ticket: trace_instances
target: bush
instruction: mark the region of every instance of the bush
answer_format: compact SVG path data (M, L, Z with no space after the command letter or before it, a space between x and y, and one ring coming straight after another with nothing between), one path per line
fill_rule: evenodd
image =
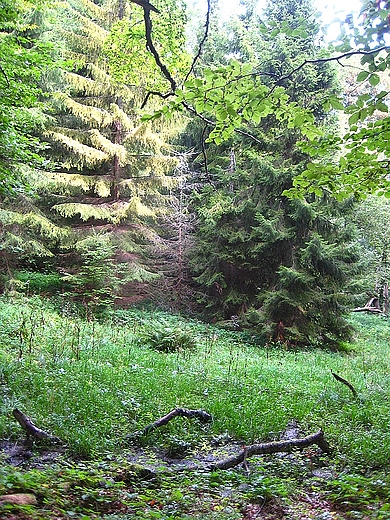
M20 271L15 274L15 279L23 284L23 292L30 294L39 294L46 293L53 294L61 291L64 287L64 283L60 275L56 273L44 273L28 271Z
M185 350L189 350L196 347L196 341L188 332L183 330L179 327L171 327L164 323L161 323L153 328L153 330L147 330L140 334L140 343L146 345L151 348L158 351L167 353Z

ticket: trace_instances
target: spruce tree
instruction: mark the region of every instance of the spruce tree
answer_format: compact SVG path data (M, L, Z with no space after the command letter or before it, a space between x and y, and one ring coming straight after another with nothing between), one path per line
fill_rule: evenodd
M253 326L268 339L298 344L338 342L348 337L350 328L342 317L344 301L342 289L354 267L356 256L352 246L348 245L352 233L345 213L346 207L340 208L324 200L291 201L281 194L291 187L294 176L304 168L307 158L296 144L300 136L298 131L284 126L271 114L259 124L242 129L254 135L255 139L235 138L219 147L208 146L210 185L204 187L194 200L200 222L192 262L201 294L206 294L205 304L215 317L226 320L238 315L243 326ZM275 28L275 33L270 39L268 30L257 42L250 55L256 71L262 71L268 82L287 75L297 63L313 58L321 52L316 43L315 23L310 14L313 10L309 0L292 1L284 0L274 7L270 3L266 11L267 23ZM286 79L283 85L292 100L311 107L319 125L325 118L321 102L324 91L335 91L335 78L330 66L319 65L300 70L300 76ZM282 21L299 30L295 33L285 34L276 30ZM240 50L235 39L235 51L238 56ZM247 25L253 31L253 23ZM249 55L246 49L242 56ZM250 15L253 22L253 10Z
M142 68L135 54L129 53L130 64L126 64L126 46L132 38L139 38L138 29L142 20L142 9L134 3L123 0L108 0L96 3L89 0L69 0L53 12L56 22L47 37L62 42L63 58L68 65L53 79L49 78L52 123L43 134L49 145L49 156L58 166L45 174L40 184L41 205L49 214L57 213L56 221L74 230L73 262L80 262L83 270L89 259L79 253L85 250L76 241L84 241L92 232L97 251L104 249L108 232L115 248L111 261L123 264L119 275L123 284L152 280L156 276L150 268L145 255L153 241L155 233L153 221L164 209L165 199L175 180L172 174L177 162L168 141L175 128L173 123L142 123L140 109L150 78L159 77L159 71L150 66L148 70ZM64 261L63 267L69 271L69 260L72 256L60 254ZM79 293L81 276L77 281Z
M161 134L151 130L150 125L141 123L134 107L140 100L140 93L137 87L131 89L113 78L110 72L110 64L103 49L113 21L125 16L125 4L121 1L105 3L99 6L90 1L74 1L67 4L62 17L68 20L70 27L60 27L59 32L65 40L65 56L74 61L72 69L64 72L64 83L60 91L52 92L54 124L46 133L51 146L50 151L51 157L56 159L59 169L52 174L51 192L58 194L60 200L53 207L62 217L78 219L85 222L109 222L116 224L130 216L134 220L153 213L150 202L155 206L159 193L158 188L170 184L165 174L170 172L175 161L169 154Z

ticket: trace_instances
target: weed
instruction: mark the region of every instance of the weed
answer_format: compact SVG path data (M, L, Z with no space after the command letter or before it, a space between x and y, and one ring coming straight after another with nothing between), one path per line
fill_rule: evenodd
M329 498L338 504L347 511L358 511L370 515L370 518L376 518L385 520L389 518L390 488L390 478L388 474L375 473L367 477L362 475L352 474L343 474L338 476L338 478L328 483L329 494Z

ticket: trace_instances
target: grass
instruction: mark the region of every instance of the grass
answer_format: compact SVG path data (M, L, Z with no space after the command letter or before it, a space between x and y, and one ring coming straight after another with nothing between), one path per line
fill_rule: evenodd
M204 409L214 417L212 425L202 425L196 421L176 419L144 441L154 444L169 454L191 454L220 438L231 438L247 444L257 441L277 439L290 420L295 419L304 433L313 433L321 428L333 448L332 463L342 475L363 475L374 468L387 468L390 452L389 408L390 360L388 353L390 322L377 316L356 314L350 317L357 330L356 341L342 352L313 349L288 350L281 345L259 346L253 336L219 330L196 321L156 311L135 310L116 312L104 323L82 321L66 309L61 313L37 297L15 301L0 300L0 439L21 439L20 427L12 418L12 409L17 407L31 417L37 425L63 440L72 454L92 461L121 454L128 449L124 441L127 434L138 430L177 407ZM358 393L356 398L346 386L333 379L332 370L353 384ZM330 491L335 498L346 495L347 480L338 488L336 482ZM277 474L268 487L272 489L279 483ZM168 352L159 351L165 341ZM284 477L296 479L297 475Z

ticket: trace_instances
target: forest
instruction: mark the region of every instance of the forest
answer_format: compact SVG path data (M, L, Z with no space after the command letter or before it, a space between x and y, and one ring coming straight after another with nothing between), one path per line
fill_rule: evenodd
M186 519L267 520L390 519L389 311L390 233L387 218L390 207L390 79L390 1L362 0L354 12L335 13L331 29L315 0L240 0L232 10L219 0L3 0L0 13L0 517L9 520L105 519Z

